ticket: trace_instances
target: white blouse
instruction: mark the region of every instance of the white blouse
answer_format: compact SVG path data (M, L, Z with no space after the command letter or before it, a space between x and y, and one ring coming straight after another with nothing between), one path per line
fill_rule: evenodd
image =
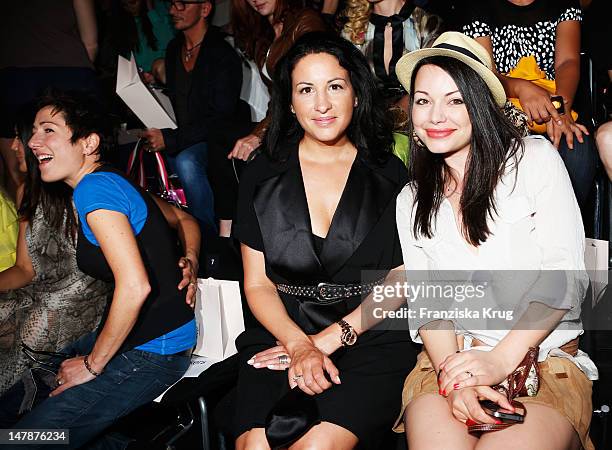
M559 324L540 345L539 361L544 360L550 353L571 358L592 380L597 378L597 369L585 353L581 352L574 358L557 349L584 332L580 321L580 306L588 285L584 262L584 231L580 213L567 171L557 151L548 140L540 136L524 137L524 153L518 165L518 172L512 166L507 169L494 194L498 216L489 222L490 235L486 241L478 247L477 252L469 248L457 227L452 207L447 198L443 201L433 227L434 235L431 239L421 236L415 237L413 231L413 210L415 205L412 185L408 184L399 195L397 201L397 225L408 279L412 270L433 272L458 270L465 271L491 270L495 271L558 270L571 272L564 298L555 302L555 308L569 309ZM456 332L465 336L465 349L470 348L472 339L477 339L489 346L494 347L509 331L500 329L470 330L461 327L458 320L455 324ZM431 320L410 316L409 321L411 336L414 341L421 343L418 328Z

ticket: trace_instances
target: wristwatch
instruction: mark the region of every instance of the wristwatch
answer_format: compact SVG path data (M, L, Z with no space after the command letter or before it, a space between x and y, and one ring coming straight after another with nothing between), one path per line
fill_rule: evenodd
M356 341L358 336L354 329L349 323L342 319L337 322L340 327L341 327L342 331L340 338L341 344L345 347L354 345Z

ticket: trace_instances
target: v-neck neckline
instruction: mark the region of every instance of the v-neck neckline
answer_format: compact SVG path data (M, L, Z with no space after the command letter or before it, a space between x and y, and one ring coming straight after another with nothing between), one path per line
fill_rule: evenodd
M476 247L472 246L468 243L464 237L461 232L455 211L450 201L446 196L442 202L447 204L451 214L452 218L452 226L456 233L457 238L460 240L463 245L463 247L470 256L474 258L478 258L481 254L482 250L482 247ZM476 251L475 252L469 247L473 247Z
M310 234L319 238L326 242L335 225L338 221L338 213L341 208L347 194L347 187L349 186L356 162L358 158L357 153L355 156L352 163L341 194L331 219L330 225L325 236L320 236L313 233L311 214L305 187L301 163L299 153L299 148L298 146L297 157L298 171L299 173L302 197L305 204L305 209L307 217L307 223Z

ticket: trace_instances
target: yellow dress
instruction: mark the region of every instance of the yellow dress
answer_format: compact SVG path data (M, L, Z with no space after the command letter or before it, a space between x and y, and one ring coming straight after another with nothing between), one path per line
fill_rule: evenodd
M13 204L3 191L0 190L0 272L5 270L14 265L16 257L16 248L18 229L18 224L16 211Z

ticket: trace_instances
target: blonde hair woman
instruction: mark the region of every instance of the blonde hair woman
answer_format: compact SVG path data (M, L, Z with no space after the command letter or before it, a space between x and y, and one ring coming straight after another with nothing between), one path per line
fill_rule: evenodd
M395 65L402 55L409 52L430 46L441 31L441 19L437 16L429 13L414 4L413 0L384 0L376 2L368 0L348 0L343 14L348 20L341 34L358 47L366 57L373 71L385 97L393 104L406 99L406 92L397 79L395 72ZM393 44L401 36L401 50L394 48Z

